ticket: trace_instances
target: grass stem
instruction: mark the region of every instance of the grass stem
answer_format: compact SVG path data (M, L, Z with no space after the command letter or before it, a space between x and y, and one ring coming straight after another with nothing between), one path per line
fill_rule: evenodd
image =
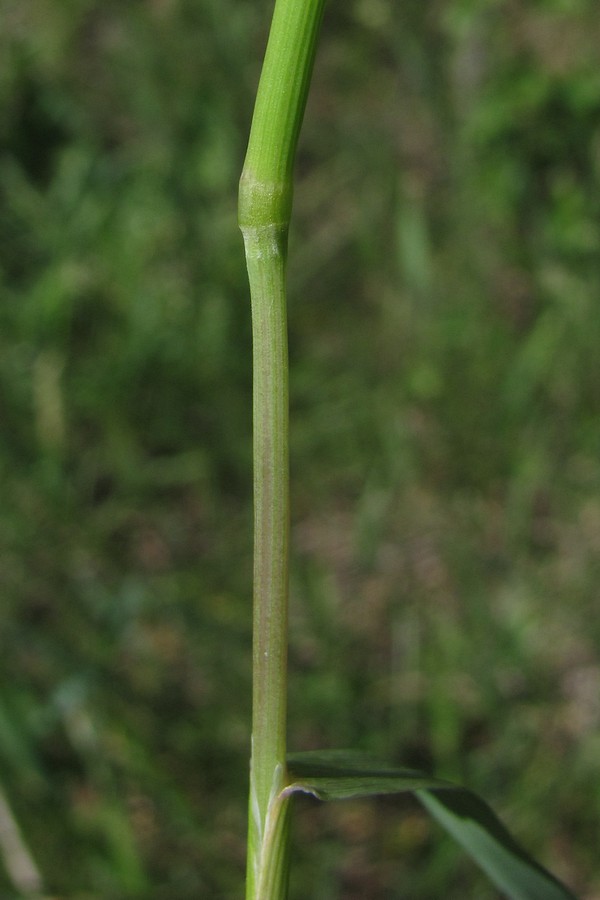
M247 900L278 900L286 894L287 877L289 801L279 795L285 784L287 669L287 625L289 552L288 371L286 296L287 243L293 191L293 163L311 75L324 0L277 0L258 91L247 154L240 182L239 219L244 241L252 304L253 343L254 563L252 753L250 775Z

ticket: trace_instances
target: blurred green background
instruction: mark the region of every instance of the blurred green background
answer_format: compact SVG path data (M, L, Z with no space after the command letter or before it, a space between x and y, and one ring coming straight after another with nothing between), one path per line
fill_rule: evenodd
M290 273L293 542L290 656L290 748L353 747L462 780L487 798L526 846L586 900L600 898L600 617L597 612L600 571L600 22L596 0L350 0L329 4L299 155ZM44 896L67 900L240 898L243 884L250 710L251 480L251 360L249 300L236 217L236 193L271 6L266 0L2 0L0 6L0 594L0 789L6 857L9 811L41 876ZM323 806L302 800L296 824L291 900L426 900L498 897L483 877L413 802L397 799ZM27 878L0 861L0 898L17 898Z

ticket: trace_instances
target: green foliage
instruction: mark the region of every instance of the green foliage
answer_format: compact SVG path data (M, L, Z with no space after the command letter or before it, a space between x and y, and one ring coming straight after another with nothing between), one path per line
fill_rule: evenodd
M449 1L438 5L364 0L330 5L300 152L291 261L293 567L292 580L290 742L293 747L351 746L465 782L485 795L528 848L583 896L597 894L599 629L597 611L599 496L598 138L597 11L594 1L522 3ZM139 896L149 900L240 896L242 890L250 691L250 322L241 244L236 226L236 191L270 5L196 0L129 2L5 3L0 40L0 437L1 511L0 782L49 893L77 900ZM376 800L315 809L299 802L292 897L490 898L495 896L412 802ZM2 870L0 895L17 893Z
M347 751L317 751L291 755L289 759L290 775L293 783L286 789L288 793L305 792L323 800L334 800L411 792L415 793L425 807L447 830L482 868L494 884L513 900L573 900L573 896L547 872L524 853L492 811L478 796L467 790L436 779L414 770L396 769L367 756Z

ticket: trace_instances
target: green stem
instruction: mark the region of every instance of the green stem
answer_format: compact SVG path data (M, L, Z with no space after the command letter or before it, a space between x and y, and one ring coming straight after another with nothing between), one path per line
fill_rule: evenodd
M270 806L284 785L286 745L287 602L288 596L289 495L288 460L288 372L283 250L269 256L270 250L260 240L255 248L250 238L246 236L247 261L252 297L254 372L254 571L253 676L252 752L250 778L248 898L264 898L251 887L260 881L260 869L266 865L263 846Z
M279 796L286 782L287 623L289 532L288 415L288 375L286 297L287 242L293 191L293 163L310 80L324 0L276 0L271 29L256 101L248 149L240 182L239 220L244 240L252 304L254 391L254 611L252 751L250 775L247 900L278 900L286 894L287 876L289 801Z

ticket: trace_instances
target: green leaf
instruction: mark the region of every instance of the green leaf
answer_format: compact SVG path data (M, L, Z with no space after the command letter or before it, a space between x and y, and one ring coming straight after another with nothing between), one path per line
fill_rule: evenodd
M369 756L348 751L312 751L288 755L288 770L290 781L284 793L306 792L322 800L354 798L393 793L413 792L429 812L463 847L497 887L511 900L575 900L574 895L521 848L486 803L473 792L414 770L394 768L381 763Z
M420 791L416 794L425 807L470 855L486 873L492 882L512 900L574 900L574 895L547 871L532 859L518 844L486 803L477 795L463 788L456 788L442 791Z
M429 776L419 771L389 767L376 762L371 756L349 751L312 751L288 755L288 773L293 782L286 788L287 792L298 791L308 793L323 801L330 800L366 797L381 794L399 793L427 788L450 788L454 785Z

